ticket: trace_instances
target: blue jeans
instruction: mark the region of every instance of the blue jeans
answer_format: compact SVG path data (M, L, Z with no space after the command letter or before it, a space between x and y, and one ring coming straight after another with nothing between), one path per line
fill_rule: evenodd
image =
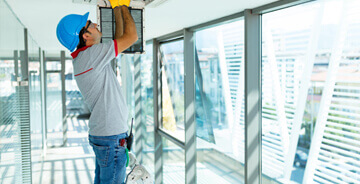
M96 156L96 160L95 177L94 184L123 184L126 176L126 154L125 147L120 146L120 140L125 138L128 136L127 133L122 133L122 134L110 136L95 136L89 135L89 142L91 146L92 146Z

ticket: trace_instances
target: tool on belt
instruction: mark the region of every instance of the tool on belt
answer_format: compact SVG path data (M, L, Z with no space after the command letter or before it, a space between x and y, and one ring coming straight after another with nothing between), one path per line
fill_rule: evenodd
M129 151L131 151L131 147L133 142L133 132L132 134L133 122L134 118L132 118L131 127L129 135L126 139L125 137L127 145L128 152Z

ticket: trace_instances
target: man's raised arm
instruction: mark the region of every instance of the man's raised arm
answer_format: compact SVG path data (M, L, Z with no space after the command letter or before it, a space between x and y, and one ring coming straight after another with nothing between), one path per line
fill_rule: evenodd
M114 9L115 19L116 24L115 33L115 39L117 43L118 53L121 53L135 43L138 39L138 37L135 24L133 19L129 11L127 6L122 6ZM123 34L120 33L124 32L123 33Z
M116 7L113 11L114 11L115 19L116 22L115 35L114 39L118 39L123 35L124 29L123 17L122 16L121 9L120 7Z

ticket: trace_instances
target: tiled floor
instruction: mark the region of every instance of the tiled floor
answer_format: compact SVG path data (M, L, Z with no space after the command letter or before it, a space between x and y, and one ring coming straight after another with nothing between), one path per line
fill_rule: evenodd
M82 120L78 120L74 117L72 118L68 118L68 140L66 146L56 147L49 147L47 150L42 162L36 163L33 164L33 183L40 183L44 184L53 183L72 183L92 183L94 178L95 162L94 154L91 147L88 143L88 134L87 121Z
M65 146L53 147L48 147L45 156L41 156L41 149L33 150L32 180L34 184L78 184L85 184L92 183L94 178L94 172L95 168L94 161L94 154L87 140L88 136L87 120L79 120L74 117L68 117L68 141ZM223 169L219 169L219 166L211 163L203 162L197 162L197 176L199 184L222 183L222 184L231 183L241 183L241 176ZM169 149L167 154L162 155L166 161L164 165L164 183L173 184L184 183L185 178L184 154L178 151ZM8 165L7 166L0 163L0 184L6 184L15 182L14 176L16 175L14 166ZM153 175L153 153L149 152L144 158L149 165L145 165ZM55 136L56 131L54 134L54 140L60 139L54 142L61 142L62 134Z

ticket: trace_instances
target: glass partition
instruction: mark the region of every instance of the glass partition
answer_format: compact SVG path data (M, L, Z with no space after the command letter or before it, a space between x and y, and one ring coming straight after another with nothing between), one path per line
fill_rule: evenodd
M30 159L30 148L28 140L20 139L29 135L26 131L30 131L28 127L28 120L24 117L28 117L28 109L24 108L23 104L28 102L28 86L18 86L17 80L21 76L20 59L24 60L25 39L24 38L24 27L18 20L4 0L0 0L0 76L0 159L0 183L22 183L31 182ZM20 56L20 50L22 54Z
M197 168L197 183L244 183L243 175L244 171L244 21L240 20L232 23L222 25L196 32L196 54L195 58L196 80L196 112L197 134L197 155L198 159Z
M262 22L262 37L263 41L262 48L263 55L262 60L262 104L263 108L262 119L262 167L264 183L275 181L286 183L292 182L299 183L360 183L360 176L360 145L359 132L360 112L359 99L360 85L359 81L360 57L360 2L355 0L342 0L338 1L324 0L284 9L263 15Z

